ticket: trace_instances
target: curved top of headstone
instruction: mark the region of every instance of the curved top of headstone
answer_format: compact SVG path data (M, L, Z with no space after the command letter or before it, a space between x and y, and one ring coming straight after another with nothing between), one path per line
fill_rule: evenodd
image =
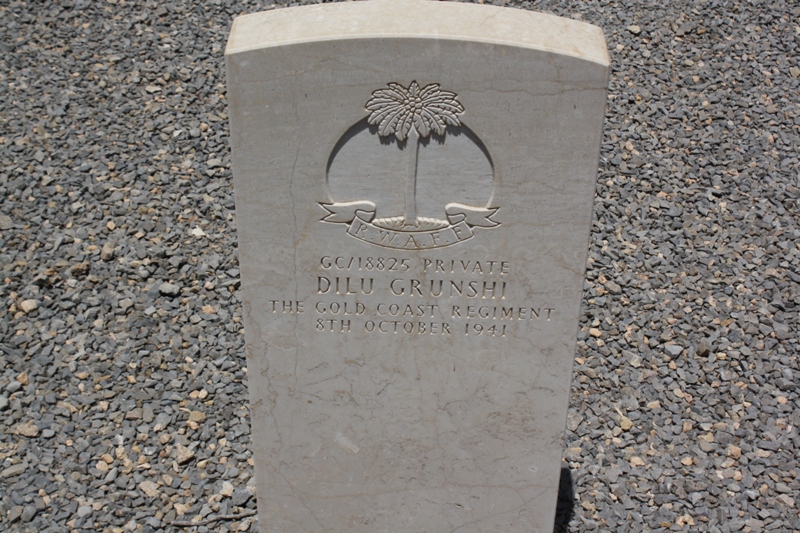
M597 26L548 14L485 5L421 0L369 0L371 1L316 5L274 10L237 17L234 21L226 49L226 55L262 48L328 40L370 38L436 38L446 40L465 40L523 47L570 56L608 66L610 61L603 33Z

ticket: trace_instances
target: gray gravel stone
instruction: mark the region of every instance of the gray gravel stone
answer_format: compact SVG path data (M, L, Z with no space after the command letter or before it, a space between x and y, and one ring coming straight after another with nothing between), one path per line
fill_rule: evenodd
M22 506L16 505L18 506L14 506L8 511L6 519L9 523L13 523L20 520L24 510Z
M3 531L161 531L170 521L254 508L246 383L222 53L234 15L286 6L288 2L185 1L66 1L45 3L6 2L0 10L0 95L4 104L0 151L0 264L4 289L0 309L0 502ZM535 2L508 0L503 4L577 18L603 27L613 63L565 450L575 498L558 531L800 531L798 464L800 315L800 157L800 64L798 60L800 7L791 2L613 2L562 0ZM41 430L34 437L17 436L14 428L29 421ZM143 482L157 483L160 498L149 498L138 489ZM191 450L195 457L176 466L176 446ZM231 521L222 521L195 531L231 531ZM215 502L224 481L235 487L231 497ZM255 532L259 525L248 518L238 523ZM31 504L38 511L23 523L23 514ZM20 304L29 300L38 304L26 314Z
M180 295L181 289L179 285L171 283L162 283L159 287L159 291L162 295L171 296L176 296Z
M24 522L30 522L34 518L37 513L37 508L33 505L26 505L23 510L21 514L20 519Z
M671 356L675 357L679 355L683 352L684 348L681 346L675 344L665 345L665 351Z
M231 498L233 505L241 507L249 501L253 496L252 492L246 488L241 488L234 491Z
M19 475L25 472L28 466L28 463L17 463L17 464L9 466L0 471L0 479L7 478Z

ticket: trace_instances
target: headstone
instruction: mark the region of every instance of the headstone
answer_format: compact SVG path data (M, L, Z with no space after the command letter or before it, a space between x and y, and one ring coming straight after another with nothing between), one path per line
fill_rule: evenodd
M226 52L238 232L258 502L262 530L273 532L552 532L601 134L609 60L602 32L595 26L543 14L481 5L410 0L377 0L282 9L236 18Z

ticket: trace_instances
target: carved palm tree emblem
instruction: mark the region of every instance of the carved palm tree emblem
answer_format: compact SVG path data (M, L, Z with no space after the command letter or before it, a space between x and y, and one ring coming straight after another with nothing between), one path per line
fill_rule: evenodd
M502 224L490 218L500 209L487 204L493 197L495 173L491 158L484 144L459 117L465 110L454 92L445 91L436 83L422 87L415 80L406 87L398 83L391 83L373 92L365 107L370 116L357 122L337 142L328 161L326 176L331 198L318 204L326 213L321 222L346 225L348 235L363 242L383 248L407 250L426 250L451 246L472 238L478 229L496 228ZM396 172L402 173L404 168L405 176L404 213L398 214L400 197L394 194ZM417 198L418 175L436 181L420 188L428 197L421 197L418 209ZM376 217L379 203L394 216ZM425 139L435 134L441 146L431 147ZM385 137L396 136L397 143L387 142ZM449 127L450 134L445 145L444 137ZM369 180L361 187L358 180Z
M404 226L417 226L416 192L417 168L420 140L434 133L445 136L447 126L461 126L458 115L464 112L464 107L457 99L455 93L441 90L440 84L430 84L421 89L415 80L407 88L397 83L389 83L388 87L374 91L365 108L372 113L368 118L369 124L378 126L378 134L383 137L394 135L398 141L407 142L407 159L405 185L405 201Z

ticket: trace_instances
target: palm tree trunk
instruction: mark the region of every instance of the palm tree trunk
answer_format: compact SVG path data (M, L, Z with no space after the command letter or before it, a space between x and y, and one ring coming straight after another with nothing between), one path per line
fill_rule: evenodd
M419 146L420 143L419 138L414 128L412 128L408 136L406 149L408 150L407 161L407 169L405 181L405 205L404 224L416 226L417 222L416 193L417 169Z

